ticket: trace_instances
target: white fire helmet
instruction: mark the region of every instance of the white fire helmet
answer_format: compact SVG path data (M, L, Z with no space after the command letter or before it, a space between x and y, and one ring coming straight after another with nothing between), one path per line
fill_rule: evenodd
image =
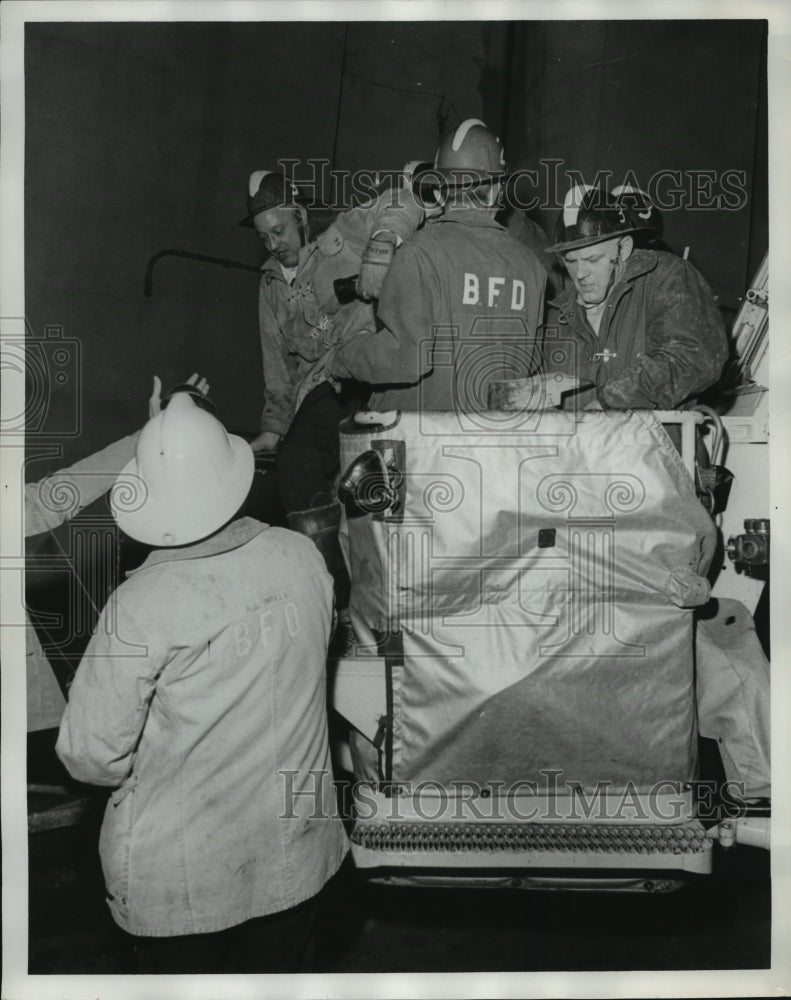
M135 457L118 476L112 490L110 501L116 522L127 535L149 545L167 547L186 545L211 535L231 519L244 502L254 476L254 456L249 444L240 437L228 434L223 426L213 415L197 406L188 393L177 393L167 407L144 426L137 441Z

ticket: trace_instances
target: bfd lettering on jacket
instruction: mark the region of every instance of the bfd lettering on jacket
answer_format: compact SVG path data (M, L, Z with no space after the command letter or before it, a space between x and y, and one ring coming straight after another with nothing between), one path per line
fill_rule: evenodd
M510 285L510 295L505 287L506 294L502 296L503 303L507 302L510 311L524 311L525 305L525 282L520 279L507 279L503 276L489 276L482 281L480 276L472 272L464 272L464 278L462 304L475 306L481 304L481 284L485 289L486 308L498 308L504 286Z

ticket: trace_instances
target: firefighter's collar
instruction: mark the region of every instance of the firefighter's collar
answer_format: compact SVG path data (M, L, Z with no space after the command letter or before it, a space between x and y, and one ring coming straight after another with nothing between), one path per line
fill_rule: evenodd
M209 537L187 545L171 548L158 548L151 552L142 565L128 572L127 577L140 572L155 565L166 562L203 558L227 552L240 547L271 526L251 518L243 517L233 521Z
M624 269L619 281L612 287L607 298L618 298L625 289L627 283L655 269L658 261L657 252L649 250L634 250L624 265ZM561 315L570 316L575 310L578 304L577 299L577 292L572 283L558 296L547 304L551 307L557 309Z
M459 208L455 209L450 209L433 224L450 223L458 223L483 228L490 228L504 230L504 227L485 211L481 210L466 208Z
M285 274L283 266L271 255L262 266L261 272L266 274L268 281L276 278L288 284L289 280ZM318 248L315 240L302 246L299 251L298 256L298 262L294 269L285 269L289 271L294 270L293 281L298 273L303 268L307 261Z

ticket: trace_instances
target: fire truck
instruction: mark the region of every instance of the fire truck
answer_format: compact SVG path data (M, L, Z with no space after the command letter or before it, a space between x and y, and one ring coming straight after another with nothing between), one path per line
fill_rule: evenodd
M556 406L572 387L565 377L537 376L481 412L360 412L342 424L340 497L345 507L341 535L352 581L351 613L360 644L330 673L330 702L349 727L339 760L352 779L354 861L371 879L392 884L469 885L650 891L672 890L712 871L715 842L769 847L769 818L759 805L749 809L731 780L706 781L700 765L700 736L721 738L707 727L703 680L720 687L719 676L746 677L758 700L768 700L768 286L765 260L741 305L733 330L734 357L716 401L682 411L577 411Z

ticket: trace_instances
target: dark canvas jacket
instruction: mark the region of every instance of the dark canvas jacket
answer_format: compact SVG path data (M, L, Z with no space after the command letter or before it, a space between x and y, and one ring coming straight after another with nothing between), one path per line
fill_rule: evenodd
M545 370L564 372L591 381L596 388L575 395L574 406L583 406L596 399L607 409L642 408L677 409L717 381L729 352L723 322L709 286L691 263L669 253L636 249L626 262L623 274L610 293L598 334L592 328L577 300L576 289L571 285L550 306L544 344Z
M512 238L507 231L484 212L468 209L451 211L415 234L399 251L389 271L379 301L378 317L383 329L347 339L334 356L331 371L336 377L360 379L378 387L370 403L374 409L435 410L485 410L488 381L530 375L538 369L540 350L537 337L543 311L546 274L532 251Z

